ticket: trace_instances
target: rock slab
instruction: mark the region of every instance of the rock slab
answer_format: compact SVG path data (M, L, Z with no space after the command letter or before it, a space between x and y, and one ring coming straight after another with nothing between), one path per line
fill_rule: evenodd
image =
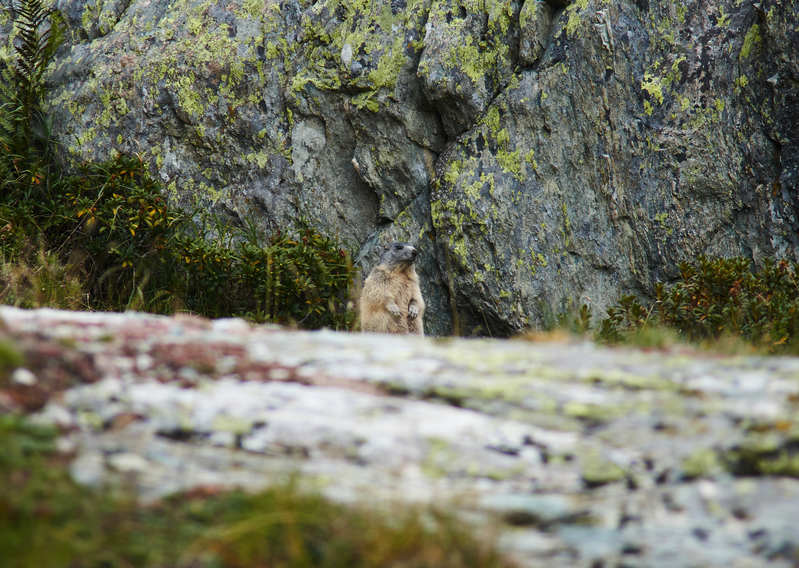
M451 506L476 525L499 529L503 549L523 566L763 566L795 566L799 555L799 533L794 529L799 496L799 358L715 357L686 351L652 352L600 348L590 343L434 339L331 332L300 332L230 320L207 321L195 317L32 311L3 307L4 334L26 357L22 381L7 381L0 390L0 406L62 429L61 448L74 455L71 468L75 480L88 485L123 482L135 487L144 501L199 486L261 488L293 474L334 500L386 505L401 501Z

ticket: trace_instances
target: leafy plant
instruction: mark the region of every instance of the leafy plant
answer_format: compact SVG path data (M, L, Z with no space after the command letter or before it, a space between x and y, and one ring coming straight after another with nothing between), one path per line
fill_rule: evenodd
M41 0L21 0L15 7L12 3L12 8L15 12L15 25L19 32L19 41L15 47L18 58L12 69L12 81L17 87L17 92L14 98L18 101L23 113L22 129L27 138L26 142L31 142L35 115L41 113L41 102L44 92L43 76L47 68L63 38L63 24L59 12L51 8L46 8Z
M296 325L312 329L325 326L337 329L350 329L354 320L354 313L349 304L352 284L355 273L349 254L335 242L306 226L293 233L278 233L268 240L266 246L261 246L258 239L251 234L238 233L235 238L208 240L185 236L179 237L180 256L185 264L187 286L184 295L187 309L212 317L235 314L246 316L256 321L271 321ZM223 245L226 240L232 243L227 246Z
M608 317L601 322L597 335L601 341L618 342L627 338L631 333L649 326L661 326L674 330L684 339L695 342L738 336L753 344L770 352L797 352L799 348L799 265L785 261L776 262L767 258L759 270L755 270L749 260L742 258L713 258L701 257L694 263L681 263L680 268L680 280L669 287L660 283L656 288L656 301L648 306L642 305L635 297L626 296L615 306L608 310Z
M105 163L84 165L77 174L67 177L64 186L63 222L51 224L48 237L50 242L59 243L59 249L69 251L73 263L79 262L85 275L91 305L96 309L113 310L135 308L161 312L171 311L175 306L162 300L170 295L175 275L173 247L178 233L188 220L183 213L169 206L159 187L153 180L139 157L121 157Z
M11 2L9 10L14 20L14 27L17 33L14 44L16 59L5 66L0 73L0 160L0 189L3 193L3 201L13 207L2 209L3 219L13 225L26 224L36 226L40 219L53 215L55 191L51 185L53 164L52 145L49 138L49 127L42 105L45 88L44 74L63 38L64 25L59 12L43 5L42 0L20 0Z
M123 157L107 163L87 165L76 175L67 178L66 206L63 223L51 225L49 240L70 251L73 262L79 258L87 281L91 307L99 309L133 308L165 313L186 309L208 317L245 316L257 321L271 321L311 328L323 327L350 328L354 315L348 304L354 269L348 253L334 241L305 226L294 232L279 233L266 240L254 230L230 227L212 220L212 229L196 227L188 215L170 206L139 157Z

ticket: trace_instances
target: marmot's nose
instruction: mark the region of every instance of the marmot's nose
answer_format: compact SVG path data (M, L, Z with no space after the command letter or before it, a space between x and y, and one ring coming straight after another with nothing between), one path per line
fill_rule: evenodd
M410 251L412 258L416 258L416 257L418 254L418 252L416 248L412 246L409 245L408 247Z

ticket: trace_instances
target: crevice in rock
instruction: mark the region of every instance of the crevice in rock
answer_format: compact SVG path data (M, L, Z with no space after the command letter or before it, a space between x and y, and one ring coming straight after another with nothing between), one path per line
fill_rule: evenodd
M156 435L173 441L184 442L195 440L202 437L201 434L193 430L177 428L172 430L159 430Z
M784 175L783 150L783 145L776 139L770 138L774 148L774 158L775 172L772 184L773 195L778 196L788 211L783 211L783 217L791 229L785 236L789 239L793 246L799 248L799 214L799 198L796 193L791 191L787 184L783 183Z
M549 5L554 9L559 10L565 9L571 2L571 0L545 0L545 3Z

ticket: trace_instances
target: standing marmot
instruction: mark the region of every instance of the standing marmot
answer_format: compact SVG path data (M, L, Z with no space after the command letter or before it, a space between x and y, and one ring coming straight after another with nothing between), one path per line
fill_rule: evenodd
M421 294L418 277L413 264L418 253L416 249L408 243L394 242L384 248L378 265L373 268L364 284L360 300L360 318L362 331L374 332L424 335L423 326L423 316L425 305Z

